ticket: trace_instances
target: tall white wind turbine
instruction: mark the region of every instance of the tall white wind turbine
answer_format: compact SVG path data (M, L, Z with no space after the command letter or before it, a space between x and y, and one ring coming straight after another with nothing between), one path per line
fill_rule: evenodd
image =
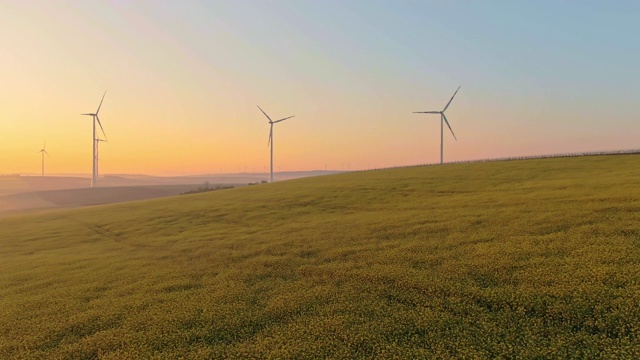
M43 148L39 151L37 152L42 154L42 175L40 175L44 177L45 171L45 157L44 155L50 156L46 150L46 140L43 145Z
M276 123L286 120L295 116L291 116L281 119L274 121L258 106L258 107L262 113L266 116L269 122L270 126L270 131L268 143L268 147L270 144L270 183L274 182L273 173L273 125Z
M414 113L437 114L441 114L441 149L440 164L443 164L444 142L444 132L443 127L444 123L446 123L452 134L455 140L458 141L445 115L445 112L449 106L460 88L460 85L442 111L434 111L414 112Z
M86 113L80 115L92 116L93 120L93 129L92 136L93 150L92 155L93 153L92 160L92 176L91 187L95 187L97 184L97 162L96 143L97 145L96 120L106 140L106 135L102 126L98 115L105 96L107 91L105 91L102 98L98 108L95 113Z

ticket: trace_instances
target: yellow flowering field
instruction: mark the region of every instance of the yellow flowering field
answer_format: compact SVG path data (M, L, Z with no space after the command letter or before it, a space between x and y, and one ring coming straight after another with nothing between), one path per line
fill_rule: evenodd
M474 163L371 171L319 177L155 200L0 218L0 359L193 359L226 358L265 359L339 358L359 359L382 358L499 358L508 359L557 358L640 358L640 155L617 155Z

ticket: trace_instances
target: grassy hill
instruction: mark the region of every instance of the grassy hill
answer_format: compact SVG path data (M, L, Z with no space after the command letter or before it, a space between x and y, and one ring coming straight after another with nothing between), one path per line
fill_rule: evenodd
M0 219L0 358L223 358L640 358L640 155L625 155L463 164L364 172L312 178L171 198L14 217Z

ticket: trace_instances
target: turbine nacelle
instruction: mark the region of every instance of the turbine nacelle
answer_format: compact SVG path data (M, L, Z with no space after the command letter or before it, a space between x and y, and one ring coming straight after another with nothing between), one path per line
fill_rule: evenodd
M273 124L289 119L295 116L291 116L281 119L274 121L273 121L265 111L258 106L257 106L260 110L267 118L270 125L270 133L269 135L268 146L271 144L273 135Z
M445 115L445 112L448 108L459 90L461 86L459 86L455 92L442 111L432 111L414 112L414 113L435 114L440 114L441 116L441 121L445 122L450 130L455 140L457 141L457 138L450 125Z
M47 155L48 156L49 156L48 152L46 150L46 142L44 142L43 146L44 147L37 152L38 153L42 153Z
M415 112L413 113L434 114L439 114L441 117L441 157L440 162L442 165L443 161L444 145L443 125L445 122L453 136L457 142L457 138L451 127L445 114L445 112L448 108L459 90L461 86L459 86L456 90L451 98L445 106L442 111L431 111Z

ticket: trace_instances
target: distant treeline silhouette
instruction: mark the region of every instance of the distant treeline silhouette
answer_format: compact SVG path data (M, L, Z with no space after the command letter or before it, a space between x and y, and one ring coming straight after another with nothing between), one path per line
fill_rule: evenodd
M196 189L187 191L183 193L180 194L182 195L193 194L212 191L227 189L230 189L234 187L232 186L221 186L219 185L215 187L210 187L209 183L207 181L204 185Z

